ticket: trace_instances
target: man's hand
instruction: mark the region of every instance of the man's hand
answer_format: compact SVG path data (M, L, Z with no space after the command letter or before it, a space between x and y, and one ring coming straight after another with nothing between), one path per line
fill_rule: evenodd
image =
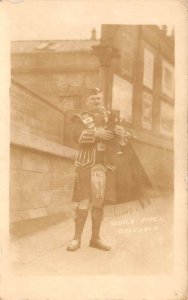
M101 127L100 127L96 129L94 134L96 138L108 141L113 139L114 138L114 134L113 131L108 130Z

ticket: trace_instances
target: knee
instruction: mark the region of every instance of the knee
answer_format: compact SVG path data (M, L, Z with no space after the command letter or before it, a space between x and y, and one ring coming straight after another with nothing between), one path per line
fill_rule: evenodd
M79 203L79 209L89 209L90 200L88 199L83 199L85 200L81 200Z

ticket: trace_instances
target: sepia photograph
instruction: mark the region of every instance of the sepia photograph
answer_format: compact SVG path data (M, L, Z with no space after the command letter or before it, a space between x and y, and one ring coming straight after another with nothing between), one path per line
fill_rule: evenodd
M174 94L174 28L166 26L101 24L100 33L91 27L88 39L38 41L11 41L11 135L10 158L10 231L13 249L13 266L19 275L100 274L137 275L168 274L172 273L173 245L173 182L174 178L173 163L173 115L175 99Z
M10 35L9 50L9 130L9 159L8 240L8 271L11 278L19 278L22 288L26 279L33 278L46 278L51 282L54 277L62 278L62 288L67 285L68 293L61 297L57 290L57 299L114 300L187 300L187 295L182 284L181 297L175 286L170 299L162 294L142 297L133 287L130 296L118 288L115 283L120 277L128 286L129 278L166 278L164 282L168 287L167 279L174 276L176 253L176 228L177 224L176 213L184 207L184 194L177 194L179 180L182 175L177 175L178 149L176 142L177 109L181 104L176 92L176 73L179 69L176 51L178 36L174 23L164 22L152 22L148 23L137 21L132 24L126 21L121 22L100 18L95 21L96 11L90 22L77 24L76 19L68 26L64 26L63 21L55 8L59 31L51 30L50 13L40 17L44 22L37 32L37 25L29 14L24 15L23 19L18 22L19 14L14 12L25 5L24 1L11 1L10 16L17 16L11 24L26 24L26 28L19 26L13 29ZM105 291L87 294L68 288L68 278L78 278L86 287L89 279L93 282L93 290L99 279L114 278L109 286L114 284L114 292L109 294ZM9 300L57 300L44 293L40 292L34 296L26 296L16 293L13 285ZM186 191L186 176L180 180ZM182 171L186 162L182 160ZM178 197L182 198L178 204ZM178 256L184 258L184 254ZM182 265L186 265L185 259Z

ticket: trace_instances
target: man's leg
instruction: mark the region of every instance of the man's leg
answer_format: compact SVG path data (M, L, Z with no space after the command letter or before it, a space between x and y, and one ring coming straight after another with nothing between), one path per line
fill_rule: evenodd
M103 217L103 207L98 208L92 207L91 213L92 225L92 235L90 243L90 247L96 248L102 250L107 251L111 250L111 247L103 243L100 239L100 230L101 224Z
M89 201L90 203L89 199L85 199L81 201L80 200L79 206L77 209L76 213L75 224L75 231L73 240L70 242L67 248L68 251L75 251L80 248L81 242L81 238L84 227L88 215Z

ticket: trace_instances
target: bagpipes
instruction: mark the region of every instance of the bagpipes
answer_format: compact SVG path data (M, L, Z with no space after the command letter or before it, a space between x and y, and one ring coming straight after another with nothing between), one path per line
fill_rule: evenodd
M94 207L98 208L102 206L104 201L105 188L106 184L106 167L100 164L98 164L93 167L92 166L91 175L91 190L93 207ZM101 113L103 114L103 118L106 120L105 123L104 128L111 131L114 131L114 126L119 125L123 127L125 131L125 140L129 140L133 138L132 134L129 132L125 125L125 119L120 119L120 111L118 110L107 111L104 107L101 107ZM121 151L120 145L119 148L116 154L120 154L124 153Z
M107 110L103 107L99 108L104 115L105 120L106 118L106 123L104 127L106 129L113 131L115 126L118 125L122 126L124 128L125 132L125 139L129 139L128 140L135 138L131 132L127 129L126 122L125 118L120 118L120 111L118 110L113 110L109 111Z
M132 213L140 210L145 208L154 202L157 197L159 197L157 190L153 190L152 184L131 144L132 143L127 143L129 144L127 149L126 160L133 160L132 170L121 167L123 163L121 159L121 146L117 152L117 157L118 165L116 171L117 181L118 183L116 193L116 200L114 203L106 202L105 204L105 200L106 178L106 168L100 164L96 165L92 168L91 178L92 182L92 196L93 206L98 208L104 206L104 217L120 216ZM120 110L115 110L109 111L103 108L102 106L101 111L106 119L104 127L105 129L113 131L115 126L119 125L123 127L125 131L125 138L129 141L138 139L134 136L127 127L126 120L120 117ZM132 184L125 182L123 185L119 184L124 176L124 172L129 172L131 177L133 181Z
M114 131L114 129L116 125L120 125L124 130L124 137L125 143L137 138L130 132L130 131L127 127L126 123L126 119L124 118L120 118L120 111L118 110L112 110L108 112L109 114L108 121L105 127L103 128ZM117 152L120 154L123 152L119 151Z

